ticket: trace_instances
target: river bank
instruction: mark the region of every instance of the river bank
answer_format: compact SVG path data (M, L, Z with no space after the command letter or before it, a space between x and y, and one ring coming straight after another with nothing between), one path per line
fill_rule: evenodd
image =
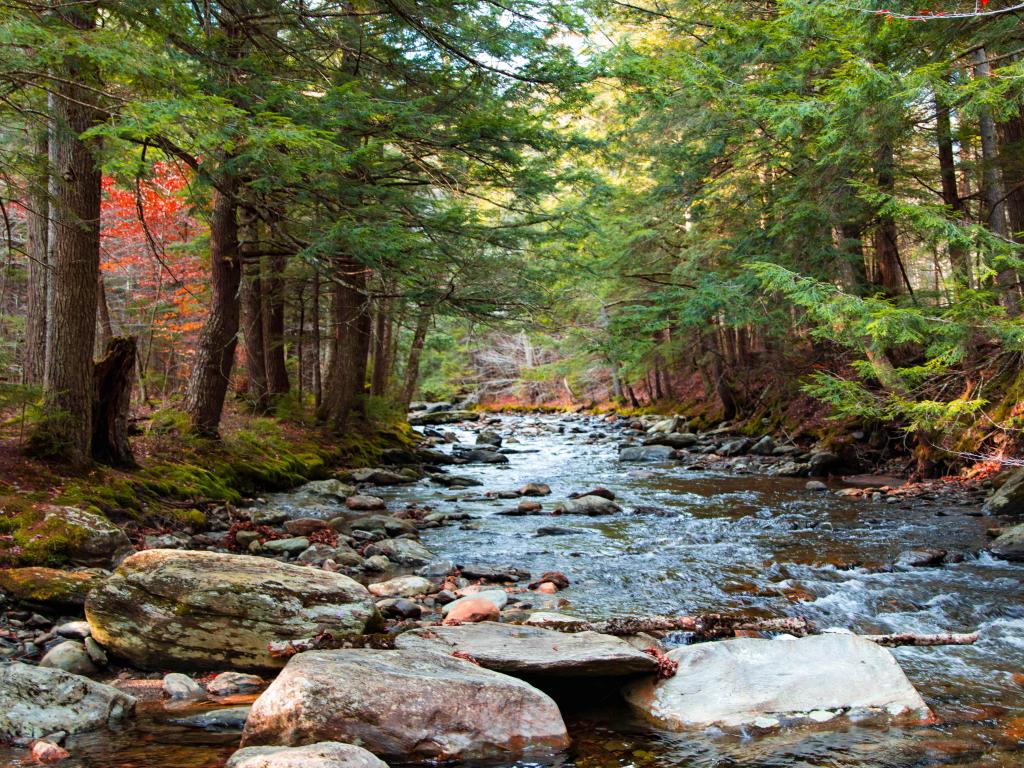
M977 504L957 505L944 497L888 502L888 491L850 496L805 486L809 480L723 472L724 466L695 468L685 455L651 462L621 462L620 444L645 442L628 423L616 424L585 416L503 419L443 428L430 449L457 461L479 450L472 464L414 479L409 469L384 468L264 499L221 520L213 515L211 531L149 542L162 548L253 553L263 562L306 562L325 572L344 571L375 587L374 599L390 633L439 620L442 607L461 590L481 609L479 591L505 594L497 618L519 622L544 609L586 618L718 609L762 616L810 615L823 626L839 625L862 632L985 629L978 647L898 651L912 679L942 716L942 725L924 729L844 727L842 734L801 729L760 737L754 755L788 742L787 766L806 750L845 755L854 742L893 755L912 752L923 739L937 740L944 761L956 744L971 758L1013 748L1014 707L1002 702L987 712L971 696L971 677L987 676L979 698L1013 702L1013 655L1006 646L1016 632L1011 594L1020 577L1015 567L984 555L991 518L979 518ZM646 762L661 764L679 753L665 747L666 736L637 722L607 732L618 748L595 744L580 721L595 727L619 707L569 706L560 701L574 745L573 760L583 764L647 750ZM104 765L146 746L94 735L68 741L73 758ZM154 691L164 684L161 667L143 677L123 664L123 647L100 675L130 689ZM160 744L182 728L155 694L141 705L141 723L150 723ZM571 494L607 485L619 509L595 517L572 510ZM196 747L182 765L222 765L231 739L186 729L198 741L220 741L218 746ZM908 542L954 554L940 567L916 567L898 561ZM732 754L733 734L718 739L701 736L686 759L700 766L717 750ZM205 691L198 712L238 701ZM61 639L44 625L28 628L43 647ZM957 593L972 591L975 604L958 614ZM948 702L930 692L932 685L959 691ZM530 482L551 492L539 497L519 492ZM543 572L561 570L569 585L552 574L544 587ZM547 517L519 512L550 513L569 505L568 513ZM966 657L969 668L950 674ZM661 638L670 649L680 638ZM197 679L209 689L209 675Z

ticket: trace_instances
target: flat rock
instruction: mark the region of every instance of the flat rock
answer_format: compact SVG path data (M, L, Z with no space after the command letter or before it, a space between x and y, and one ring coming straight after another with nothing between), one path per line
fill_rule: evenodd
M387 764L363 748L354 745L337 742L320 742L315 744L297 747L247 747L236 751L228 760L224 768L387 768Z
M367 557L382 555L392 562L400 565L413 566L420 566L428 564L436 559L433 553L417 541L405 538L385 539L372 544L364 551Z
M255 670L280 668L284 661L269 654L268 642L309 638L325 631L338 636L359 634L378 617L371 597L364 586L341 574L279 562L266 558L195 551L147 550L125 560L112 577L91 593L85 606L93 637L110 651L144 669L238 669Z
M814 710L865 710L925 717L931 713L889 650L851 634L825 634L797 639L764 639L740 638L680 647L668 652L668 657L680 664L676 676L663 680L650 679L630 684L623 690L627 702L640 714L665 729L678 730L716 725L734 727L753 723L759 718L804 718Z
M114 688L61 670L18 663L0 666L0 739L35 739L60 731L73 734L118 724L134 713L136 699Z
M376 597L380 598L403 597L410 597L427 594L438 590L430 580L420 576L401 576L386 581L368 585L369 592Z
M373 753L405 762L459 760L511 760L548 755L568 747L569 739L558 707L548 696L524 682L443 654L398 650L350 649L307 652L295 655L273 683L253 705L242 738L242 746L298 745L324 741L357 742Z
M629 447L620 449L618 459L622 462L658 462L671 460L675 455L675 450L671 446L663 445L649 445L651 446Z
M590 516L600 516L614 514L622 512L622 508L614 502L602 496L592 495L586 495L573 499L569 499L561 505L562 514L576 514Z
M656 672L658 664L652 657L633 648L619 638L594 632L562 633L538 627L484 622L475 624L413 630L399 635L394 644L400 649L434 651L449 654L456 652L465 652L485 668L519 676L592 677L607 677Z
M364 468L353 470L347 474L357 483L363 483L383 486L405 484L416 482L416 477L399 473L391 470L379 468Z

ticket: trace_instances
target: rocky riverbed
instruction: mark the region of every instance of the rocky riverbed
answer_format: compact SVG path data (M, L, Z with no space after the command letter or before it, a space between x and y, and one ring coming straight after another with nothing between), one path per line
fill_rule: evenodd
M388 456L391 463L213 513L207 530L154 532L135 542L66 510L83 527L81 571L0 571L7 607L0 628L0 651L10 660L0 698L0 732L16 741L0 759L98 766L323 766L438 761L604 765L1007 765L1019 763L1024 732L1024 607L1019 598L1024 568L990 553L1015 558L1013 500L980 517L985 488L940 483L904 488L893 478L830 479L845 459L822 449L732 434L727 428L697 435L681 419L622 420L586 416L490 417L433 409L416 417L428 440L422 452ZM980 630L974 646L888 650L845 633L790 639L764 635L694 644L684 631L618 635L554 632L611 616L696 615L712 611L759 618L806 616L820 629L837 628L864 634ZM993 542L990 530L1001 525L1010 532Z

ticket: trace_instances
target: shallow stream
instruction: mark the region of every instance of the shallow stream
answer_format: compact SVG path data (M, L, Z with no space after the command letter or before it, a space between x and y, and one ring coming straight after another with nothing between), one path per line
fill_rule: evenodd
M991 521L926 498L888 504L804 490L804 480L772 479L687 470L680 465L619 464L616 449L620 436L597 419L585 417L505 417L497 428L510 452L510 464L458 467L455 472L482 480L480 489L447 490L428 482L380 491L396 507L411 501L445 511L464 510L479 519L423 532L423 542L441 557L466 565L511 564L537 573L560 569L573 584L557 596L570 602L559 610L592 619L631 614L692 614L710 611L742 611L766 616L805 615L822 627L845 627L862 633L980 631L982 639L973 646L894 650L898 660L939 717L939 725L913 728L854 725L791 729L768 735L705 732L669 736L651 731L616 704L614 696L596 706L565 712L575 747L554 763L567 768L753 766L854 768L1024 765L1024 568L980 555ZM96 768L220 768L236 742L236 736L207 734L169 724L170 715L157 702L144 706L138 724L119 736L89 735L68 744L75 758L66 764ZM610 518L505 516L495 514L517 502L482 499L482 491L515 489L528 481L550 484L553 494L541 500L547 509L570 493L602 485L614 491L625 512ZM876 566L891 564L902 550L925 545L965 553L964 562L937 568L879 571ZM571 533L536 537L537 527L556 524ZM657 507L662 513L633 514L635 507ZM462 441L473 443L472 431L455 429Z

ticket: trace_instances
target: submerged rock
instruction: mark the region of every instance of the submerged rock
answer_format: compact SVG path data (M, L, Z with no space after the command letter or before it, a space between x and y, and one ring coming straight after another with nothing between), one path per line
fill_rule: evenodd
M284 661L269 654L269 642L307 638L326 631L335 635L360 634L377 615L370 595L363 586L343 575L252 556L173 550L148 550L129 557L103 585L90 594L85 610L95 639L112 652L142 668L243 669L265 669L282 667Z
M623 689L627 702L644 717L671 731L715 725L735 727L753 723L758 719L804 718L814 710L875 710L893 715L908 714L921 718L930 715L927 705L906 677L893 655L887 649L854 635L830 634L801 638L769 640L742 638L679 647L666 654L680 665L676 676L663 680L643 680Z
M656 672L658 664L652 657L635 649L619 638L594 632L562 633L538 627L485 622L466 626L437 627L410 631L402 634L395 641L396 647L403 649L441 652L449 655L456 652L468 654L483 667L514 675L568 677L607 677Z
M355 741L375 754L404 761L485 760L513 761L520 758L546 755L566 748L570 742L560 712L551 698L524 682L443 654L395 650L354 649L307 652L295 655L273 683L253 705L242 737L242 746L307 744L320 741Z
M270 746L266 747L247 747L236 751L228 760L224 768L387 768L387 764L363 748L350 744L327 741L299 747Z
M177 724L216 732L227 731L242 731L250 711L249 705L210 710L171 721Z
M591 495L585 495L574 499L569 499L561 505L561 513L566 514L577 514L591 516L599 516L619 513L623 511L619 505L603 496Z
M116 724L133 714L136 703L136 699L114 688L62 670L15 663L0 667L0 739L33 739L60 731L73 734Z

